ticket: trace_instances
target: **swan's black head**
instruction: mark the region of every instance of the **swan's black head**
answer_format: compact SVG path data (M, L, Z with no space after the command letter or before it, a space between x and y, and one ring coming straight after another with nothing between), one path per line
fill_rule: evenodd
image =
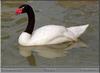
M18 8L16 10L16 14L29 13L29 11L32 11L32 7L31 6L27 4L24 4L22 5Z

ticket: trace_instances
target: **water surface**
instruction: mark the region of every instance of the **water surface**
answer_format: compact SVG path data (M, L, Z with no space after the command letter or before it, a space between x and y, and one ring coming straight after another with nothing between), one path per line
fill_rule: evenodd
M73 68L72 67L78 68L83 67L98 67L99 61L98 63L99 53L99 45L98 47L99 41L99 18L98 3L97 1L91 2L93 1L77 1L79 2L73 1L58 2L56 1L16 1L18 2L12 1L2 1L2 10L1 15L2 13L1 24L1 29L2 27L1 34L1 43L2 49L1 47L2 55L2 67L69 67ZM24 48L18 45L17 40L20 34L25 30L27 23L27 15L25 14L20 15L16 16L15 13L15 9L23 3L26 3L31 5L35 11L36 21L35 29L36 29L44 25L53 24L58 25L62 25L66 27L74 26L77 25L90 24L89 28L86 31L80 38L82 42L83 42L88 46L86 47L81 47L73 46L73 44L63 43L64 44L44 46L35 47L31 50L24 49L24 55L23 52L21 54L20 48ZM68 49L67 50L65 49L69 47L72 49ZM29 47L23 47L26 48L31 48ZM27 57L25 56L30 55ZM27 54L25 53L28 52ZM23 57L24 56L26 57Z

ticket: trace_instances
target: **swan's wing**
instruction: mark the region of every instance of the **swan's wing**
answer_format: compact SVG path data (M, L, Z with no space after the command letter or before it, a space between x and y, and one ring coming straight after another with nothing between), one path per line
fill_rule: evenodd
M54 39L56 39L61 36L62 36L64 31L66 31L66 28L62 26L52 25L46 25L48 26L44 26L40 28L35 31L34 32L32 35L30 43L34 44L32 43L37 44L53 44L54 42L57 43L59 42ZM51 43L52 40L53 40L55 41ZM63 40L59 41L61 42ZM60 38L62 39L64 38Z
M83 34L89 25L88 23L87 25L77 26L67 28L67 30L72 34L69 36L73 36L74 38L78 38L79 36Z

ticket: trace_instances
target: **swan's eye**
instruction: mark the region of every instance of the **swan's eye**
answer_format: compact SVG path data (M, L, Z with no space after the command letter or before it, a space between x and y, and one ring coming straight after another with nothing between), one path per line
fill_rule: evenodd
M21 8L24 9L24 7Z

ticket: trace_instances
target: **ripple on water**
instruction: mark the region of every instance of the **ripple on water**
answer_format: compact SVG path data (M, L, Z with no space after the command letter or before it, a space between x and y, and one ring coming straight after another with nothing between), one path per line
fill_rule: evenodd
M10 26L8 24L8 23L3 22L5 23L1 22L1 26L2 30L4 28L9 28Z
M2 18L0 19L4 22L8 22L14 20L14 18Z
M11 37L9 36L11 35L5 34L7 35L1 36L1 40L5 40Z
M22 29L20 29L15 32L18 33L24 30Z
M5 40L9 38L10 38L9 32L8 34L5 30L1 30L1 40Z
M14 16L13 12L1 12L1 21L4 22L10 22L15 19L14 18L13 16Z
M14 22L17 24L21 24L27 21L27 18L23 17Z
M2 1L2 5L7 6L5 7L13 8L18 6L22 3L25 3L27 1L20 1L16 0L12 1L9 1L5 0L7 1Z
M61 6L65 8L68 8L66 7L71 8L77 8L81 6L82 4L79 3L75 1L74 2L72 1L58 1L57 3Z
M65 8L78 8L82 6L91 5L92 5L97 1L77 1L79 2L75 1L62 1L58 0L57 3L59 5Z

